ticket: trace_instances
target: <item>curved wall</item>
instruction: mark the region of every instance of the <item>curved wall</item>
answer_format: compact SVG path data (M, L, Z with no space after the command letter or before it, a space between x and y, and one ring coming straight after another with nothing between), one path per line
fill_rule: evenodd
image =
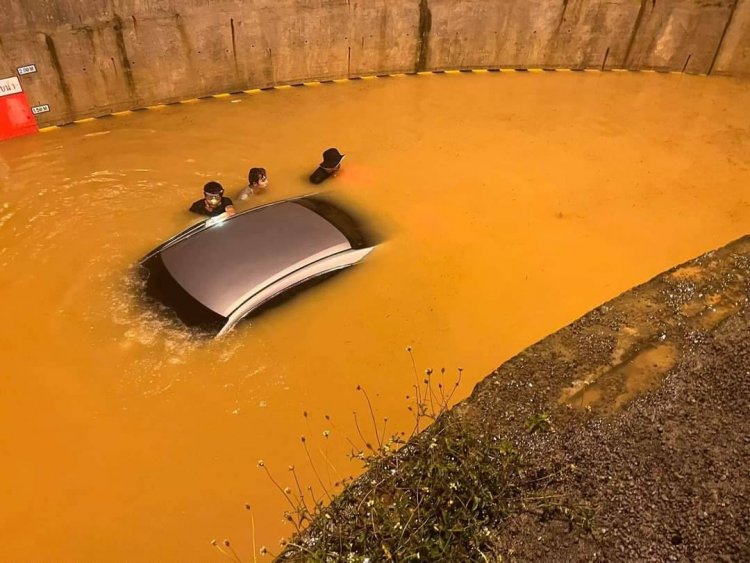
M710 74L750 74L750 0L5 0L0 17L0 78L16 75L16 68L34 63L39 71L19 77L32 105L49 104L50 112L37 116L41 125L65 123L74 119L211 94L297 82L392 72L409 72L444 68L533 67L652 69Z

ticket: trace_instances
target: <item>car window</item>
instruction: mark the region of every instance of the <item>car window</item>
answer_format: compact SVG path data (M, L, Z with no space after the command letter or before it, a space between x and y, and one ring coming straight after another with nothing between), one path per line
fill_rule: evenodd
M368 235L363 230L362 224L356 221L353 216L339 205L319 197L311 197L297 199L294 202L305 207L313 211L325 219L335 227L347 238L353 249L358 249L367 247L372 245Z

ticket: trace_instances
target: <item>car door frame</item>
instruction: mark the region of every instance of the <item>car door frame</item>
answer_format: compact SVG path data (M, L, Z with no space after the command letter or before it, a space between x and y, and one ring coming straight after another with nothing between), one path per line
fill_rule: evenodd
M358 249L351 249L328 256L292 272L270 284L254 294L245 301L227 317L227 322L215 338L221 338L231 331L239 322L257 308L283 293L296 286L323 275L353 266L359 262L372 251L374 247L367 247Z

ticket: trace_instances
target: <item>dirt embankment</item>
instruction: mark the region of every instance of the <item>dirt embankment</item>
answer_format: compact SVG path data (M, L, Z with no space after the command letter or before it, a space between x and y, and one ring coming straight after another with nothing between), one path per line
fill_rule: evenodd
M497 553L519 560L580 561L585 560L750 561L750 316L750 238L745 238L664 274L606 304L508 362L476 388L462 408L501 431L516 427L536 411L550 411L556 432L529 434L514 432L529 464L561 473L550 486L573 503L591 507L593 514L591 531L561 527L560 522L544 522L522 513L509 517L496 532Z
M506 362L478 385L470 397L447 414L468 432L513 444L521 459L517 473L502 467L507 508L496 516L490 529L483 525L481 542L456 534L455 528L436 526L432 538L439 542L450 529L452 541L466 541L468 556L476 548L476 560L549 561L750 561L750 237L746 237L663 274L604 305ZM345 528L354 510L369 510L358 498L373 475L366 474L335 501L327 515L294 543L313 546L330 531L355 537L361 530ZM451 456L451 442L437 441L442 451L420 449L419 443L429 444L432 428L419 437L414 448L405 448L397 470L407 473L416 456ZM372 543L348 544L347 552L376 560L390 560L397 546ZM455 506L466 506L464 495L476 496L480 491L455 491ZM383 489L371 498L394 498ZM305 551L296 551L297 558L305 559Z

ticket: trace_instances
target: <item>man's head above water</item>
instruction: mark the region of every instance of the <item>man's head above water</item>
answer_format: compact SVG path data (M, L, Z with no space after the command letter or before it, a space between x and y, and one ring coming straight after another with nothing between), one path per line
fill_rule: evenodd
M251 187L266 188L268 185L268 180L266 170L263 168L251 168L249 172L248 179L248 185Z
M319 184L336 174L339 170L341 166L341 163L345 155L341 153L337 148L329 148L323 152L323 159L317 168L310 177L310 182L314 184Z
M225 213L231 217L235 212L232 200L224 196L224 189L220 183L212 181L205 184L203 190L203 198L194 202L189 209L193 213L215 217Z
M214 181L212 181L205 184L203 189L204 197L207 206L213 208L217 207L221 204L224 190L221 184Z
M345 155L341 154L336 148L330 148L323 152L323 160L319 166L328 172L333 172L338 170Z

